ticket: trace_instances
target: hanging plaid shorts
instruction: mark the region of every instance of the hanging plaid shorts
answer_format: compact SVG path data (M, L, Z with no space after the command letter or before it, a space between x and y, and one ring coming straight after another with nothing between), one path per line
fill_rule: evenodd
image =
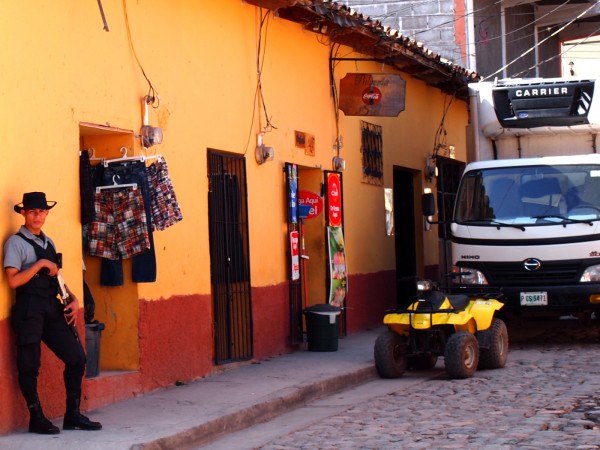
M95 218L90 224L88 230L88 250L90 255L114 260L130 258L145 251L150 245L143 199L140 189L123 188L102 190L95 193L94 201L95 205Z
M149 191L151 200L152 222L156 230L163 230L173 225L182 220L182 215L169 174L166 162L163 158L159 158L158 160L146 168L150 187Z

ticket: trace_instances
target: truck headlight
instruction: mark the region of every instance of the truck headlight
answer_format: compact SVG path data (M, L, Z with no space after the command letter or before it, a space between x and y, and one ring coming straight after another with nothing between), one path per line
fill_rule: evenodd
M583 273L580 279L580 282L600 282L600 265L592 265L594 266L589 266Z
M478 270L466 267L454 267L452 271L456 276L454 277L455 283L459 284L476 285L487 285L488 283L486 278L483 273Z

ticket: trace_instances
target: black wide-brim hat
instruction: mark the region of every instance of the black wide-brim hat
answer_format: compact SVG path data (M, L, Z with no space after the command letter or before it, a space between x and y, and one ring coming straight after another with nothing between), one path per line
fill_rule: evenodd
M52 208L56 205L56 201L47 202L45 193L41 192L31 192L23 194L22 202L14 206L14 211L21 214L21 210L39 209L43 209L48 210Z

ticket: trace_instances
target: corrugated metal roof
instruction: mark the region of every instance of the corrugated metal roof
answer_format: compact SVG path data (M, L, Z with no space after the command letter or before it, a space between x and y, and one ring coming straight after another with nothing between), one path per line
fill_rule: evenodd
M459 98L467 99L468 95L467 83L479 80L478 74L446 59L426 48L424 44L413 39L402 35L399 31L383 25L380 21L372 19L345 5L329 0L245 0L250 4L275 11L279 17L301 24L307 30L327 37L331 42L345 45L362 54L367 55L392 67L408 74Z

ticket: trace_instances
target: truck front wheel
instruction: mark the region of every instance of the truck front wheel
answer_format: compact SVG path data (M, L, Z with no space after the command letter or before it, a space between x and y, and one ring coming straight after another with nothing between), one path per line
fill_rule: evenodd
M400 378L404 373L407 366L407 345L406 338L390 330L387 330L377 337L375 344L374 351L375 363L378 374L383 378Z
M451 378L460 379L468 378L473 376L477 368L479 360L479 347L477 339L471 333L465 332L458 332L451 335L447 342L444 357L445 367L446 371Z
M486 349L482 348L480 352L479 369L495 369L504 367L507 360L509 343L508 340L508 332L505 323L500 319L494 317L491 327L483 333L489 333L489 340L490 346Z

